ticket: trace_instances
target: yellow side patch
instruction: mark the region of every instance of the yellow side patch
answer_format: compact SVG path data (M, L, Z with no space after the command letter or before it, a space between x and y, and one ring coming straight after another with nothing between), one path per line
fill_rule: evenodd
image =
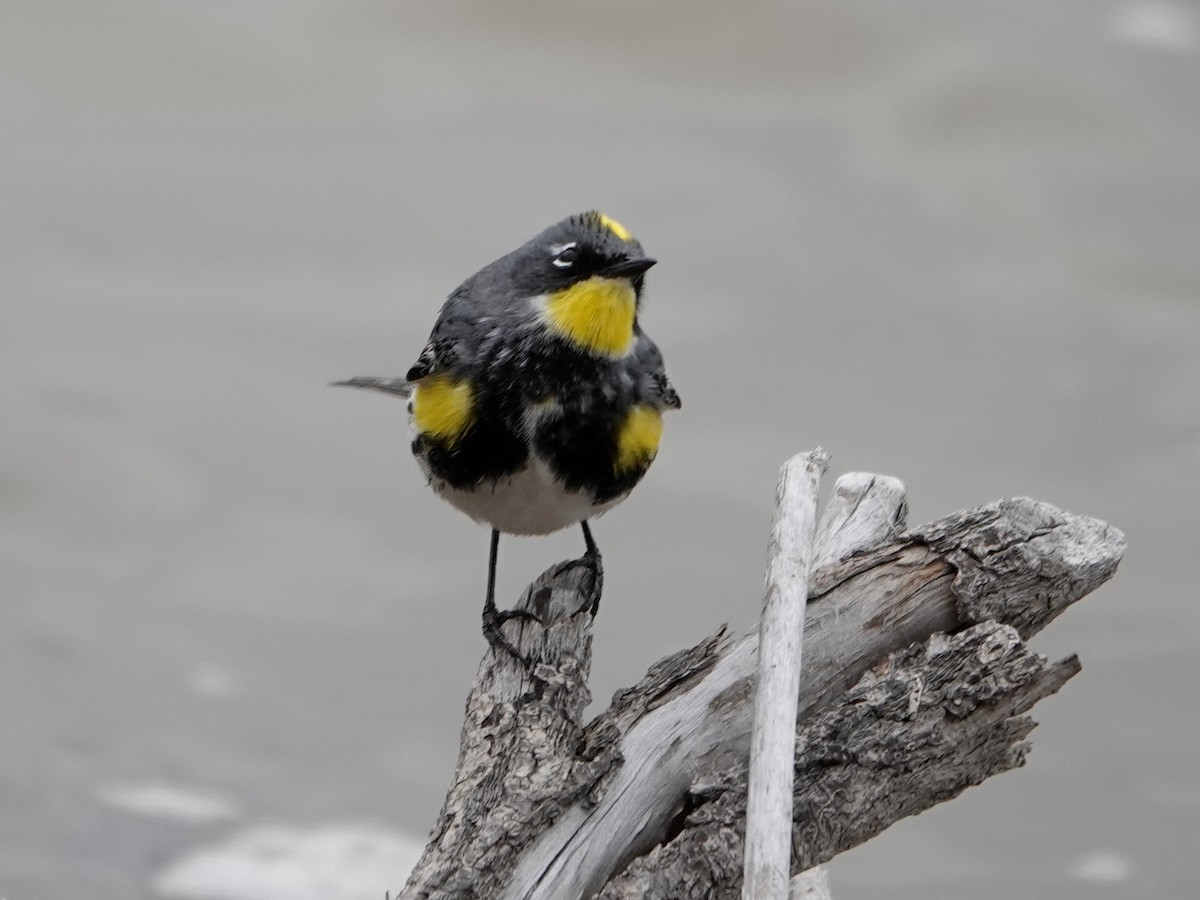
M633 240L632 234L621 223L600 212L599 217L601 224L623 241L629 241Z
M627 355L633 343L633 328L636 311L636 294L629 279L593 277L550 295L546 305L546 320L550 329L585 351L598 355L619 358Z
M419 433L452 442L464 433L473 420L474 391L469 381L452 379L449 375L433 375L420 380L415 386L412 397L414 427Z
M662 419L661 412L652 406L638 405L631 409L619 427L617 434L617 450L614 465L614 473L619 474L648 466L656 455L662 432Z

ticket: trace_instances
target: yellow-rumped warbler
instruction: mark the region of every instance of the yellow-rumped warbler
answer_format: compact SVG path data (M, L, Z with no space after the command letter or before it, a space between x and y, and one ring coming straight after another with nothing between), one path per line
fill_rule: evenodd
M447 298L424 349L403 379L355 378L338 384L381 390L408 398L413 453L435 493L492 530L483 628L490 643L512 649L498 629L504 620L526 614L496 609L494 594L499 534L543 535L580 523L589 558L600 572L600 555L587 522L621 502L645 474L659 449L663 410L680 408L680 399L668 379L659 349L641 329L638 318L646 271L655 264L625 227L597 211L568 217L470 277Z

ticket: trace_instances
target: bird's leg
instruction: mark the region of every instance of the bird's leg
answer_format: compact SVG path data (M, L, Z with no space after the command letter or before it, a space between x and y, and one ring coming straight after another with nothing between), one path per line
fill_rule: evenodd
M592 535L587 519L580 522L585 542L587 555L600 560L600 552Z
M489 644L495 649L501 649L525 663L529 662L503 634L501 626L504 622L514 619L539 621L534 613L521 609L499 610L495 603L495 586L500 532L493 528L491 536L487 589L483 615L483 633Z

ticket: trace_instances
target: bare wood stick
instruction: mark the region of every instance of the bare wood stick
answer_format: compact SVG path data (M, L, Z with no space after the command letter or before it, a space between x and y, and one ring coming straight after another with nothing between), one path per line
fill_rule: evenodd
M743 891L744 900L786 900L790 873L792 821L791 808L796 712L802 663L802 646L808 579L812 561L819 485L830 458L819 449L793 457L783 465L779 479L766 578L766 595L760 623L758 673L751 741Z

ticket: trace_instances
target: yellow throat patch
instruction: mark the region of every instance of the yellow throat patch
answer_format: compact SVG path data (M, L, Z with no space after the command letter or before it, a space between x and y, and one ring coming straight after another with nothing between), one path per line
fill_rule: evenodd
M581 349L593 354L620 359L629 352L633 343L633 328L636 311L636 294L630 280L625 278L612 279L596 276L549 295L546 305L546 321L551 331L563 337Z
M415 385L412 397L412 412L414 426L419 433L452 443L465 432L473 420L474 392L469 381L455 380L448 375L429 375Z
M648 466L655 457L660 443L663 426L661 412L652 406L639 405L632 408L618 428L617 437L617 449L614 465L614 472L618 475L632 470Z

